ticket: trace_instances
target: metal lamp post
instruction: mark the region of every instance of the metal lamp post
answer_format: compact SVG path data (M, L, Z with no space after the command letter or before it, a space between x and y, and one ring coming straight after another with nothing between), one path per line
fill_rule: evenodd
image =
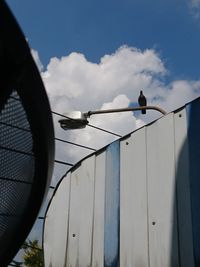
M74 111L64 114L62 119L59 120L60 126L65 130L76 129L80 129L85 128L88 123L88 119L91 115L102 114L112 113L133 111L146 110L155 110L165 115L167 114L167 112L161 108L156 106L141 106L139 107L131 107L115 109L100 110L84 112L84 113L80 111Z

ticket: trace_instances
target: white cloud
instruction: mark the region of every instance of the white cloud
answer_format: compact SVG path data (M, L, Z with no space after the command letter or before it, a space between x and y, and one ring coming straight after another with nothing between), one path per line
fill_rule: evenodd
M47 67L46 71L42 72L42 76L50 99L51 105L53 110L62 114L68 111L77 110L87 111L91 110L126 107L131 103L136 102L140 91L142 88L148 100L148 104L154 104L162 107L168 111L175 109L198 96L200 93L200 81L192 81L180 80L174 81L169 84L164 84L162 77L168 74L163 62L155 50L151 49L141 50L134 48L123 46L114 53L110 55L106 55L102 57L99 63L93 63L87 60L83 54L75 52L61 58L52 58ZM123 135L137 128L147 122L160 116L157 112L149 111L146 116L142 116L140 112L132 113L122 113L92 116L89 123ZM58 137L95 148L99 148L112 141L115 137L89 127L83 130L63 131L59 126L57 121L58 117L54 116L56 135ZM75 162L80 159L91 151L79 148L69 145L57 142L56 145L56 157L61 160L71 162ZM55 177L62 176L56 169Z
M66 105L73 109L80 109L84 110L98 108L105 102L110 101L119 94L126 94L132 102L137 98L139 88L146 88L150 86L158 86L157 81L152 80L154 75L164 75L165 71L164 65L154 50L147 50L143 52L137 49L124 46L111 55L107 55L102 58L99 64L89 62L82 54L74 53L60 59L56 58L51 59L46 72L42 74L47 89L53 104L59 103L59 110L66 108Z

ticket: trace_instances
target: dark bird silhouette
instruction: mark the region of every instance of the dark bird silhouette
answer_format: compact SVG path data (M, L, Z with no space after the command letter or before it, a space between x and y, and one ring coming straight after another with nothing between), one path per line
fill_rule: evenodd
M144 97L143 92L141 89L140 94L140 95L138 99L138 102L140 106L146 106L147 105L147 101L145 95ZM146 110L142 110L141 112L142 114L146 114Z

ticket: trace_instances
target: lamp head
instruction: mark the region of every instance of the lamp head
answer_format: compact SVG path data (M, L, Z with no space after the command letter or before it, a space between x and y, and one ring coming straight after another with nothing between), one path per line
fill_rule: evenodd
M58 121L59 122L62 129L67 130L80 129L85 128L88 123L89 123L87 119L87 114L79 111L71 111L73 112L66 113L63 115L67 117L65 118L63 118Z

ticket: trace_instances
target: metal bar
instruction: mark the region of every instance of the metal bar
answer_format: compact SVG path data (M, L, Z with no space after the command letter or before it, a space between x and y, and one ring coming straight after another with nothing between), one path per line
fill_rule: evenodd
M23 154L24 155L28 155L34 157L34 154L27 152L15 149L6 147L0 145L0 149L1 149L9 151L16 153Z
M55 138L56 141L58 141L69 144L79 147L94 151L96 151L96 149L86 146L72 142L58 138ZM10 124L0 121L0 124L13 128L27 132L31 132L30 131L29 129L21 128L21 127Z
M57 160L54 161L57 163L58 163L70 166L74 166L74 164L69 163Z
M10 263L8 266L10 266L17 267L22 265Z
M0 149L8 150L9 151L22 154L24 155L35 156L32 154L27 152L21 151L15 149L4 147L0 145ZM57 163L64 164L64 165L73 166L74 164L69 163L57 160L53 160Z
M50 189L55 189L55 186L49 186Z
M166 111L159 107L155 106L142 106L140 107L135 107L123 108L115 109L101 110L93 111L89 111L85 113L83 113L87 116L85 117L90 117L91 115L100 114L110 113L125 112L131 111L146 110L146 109L149 110L155 110L163 114L164 115L168 114L167 113Z
M29 132L31 131L28 129L27 129L17 126L10 124L0 121L0 124L13 128L24 131Z
M23 181L24 180L15 179L4 177L0 177L0 180L9 181L18 183L29 184L29 185L33 184L33 182Z
M108 133L119 137L123 137L122 136L118 134L104 129L90 124L87 124L87 126L88 126L95 129ZM60 116L64 118L68 118L67 119L75 121L75 119L69 117L59 113L52 111L53 114ZM87 114L89 113L87 112L88 113L84 113L85 115L89 117Z
M82 145L72 142L64 140L59 138L55 138L56 141L58 141L62 142L76 146L87 149L94 151L95 151L97 150L90 147Z
M12 214L4 213L0 213L0 216L7 217L13 217L20 218L23 216L21 215Z
M123 136L116 133L106 130L102 128L100 128L96 126L89 124L86 125L89 126L98 130L100 130L107 133L114 135L118 137L122 137Z

